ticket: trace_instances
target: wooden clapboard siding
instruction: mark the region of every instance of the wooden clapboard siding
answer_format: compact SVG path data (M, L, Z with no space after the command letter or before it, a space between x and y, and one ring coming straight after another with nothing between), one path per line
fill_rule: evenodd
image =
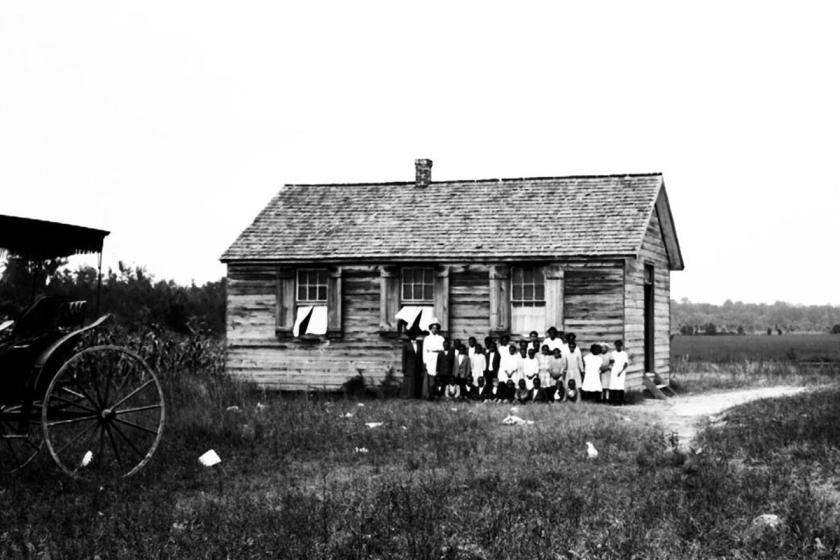
M380 271L375 267L342 267L341 284L341 337L318 341L309 341L277 336L275 332L276 298L276 271L270 266L241 267L229 265L228 317L227 326L227 370L233 375L254 381L267 388L289 390L336 389L361 369L370 384L378 384L391 367L399 377L399 340L380 336Z
M628 370L628 382L635 387L640 381L644 366L644 264L653 264L654 270L654 366L656 373L666 378L670 370L670 275L668 255L663 238L658 213L654 212L648 225L638 258L627 258L625 270L625 341L631 364Z
M400 342L395 336L382 336L382 330L388 331L389 309L383 310L382 288L397 274L397 268L386 272L384 282L382 267L340 265L340 317L341 336L316 340L301 340L277 334L278 288L290 273L269 265L229 265L227 313L227 367L230 374L255 381L264 387L287 390L336 389L361 369L369 382L376 385L391 368L399 379ZM638 258L581 260L555 263L562 301L552 304L566 332L575 332L579 344L585 351L591 343L624 338L631 359L627 388L638 386L643 367L643 276L645 263L653 263L655 274L655 366L658 373L665 375L669 372L670 326L670 278L667 253L655 212L650 223ZM497 325L508 325L510 320L506 267L493 267L486 264L452 264L438 268L436 282L448 285L449 337L465 340L474 335L481 341L492 328L491 309L492 287L496 286Z
M248 266L229 266L227 287L226 328L228 347L244 341L263 341L270 343L275 339L276 285L276 272L270 269Z
M619 261L595 261L586 263L572 263L565 265L564 284L564 299L565 331L575 333L578 345L585 351L593 342L610 342L623 336L623 263Z
M486 267L460 267L451 269L449 288L450 292L449 311L449 336L453 339L461 339L465 344L468 337L475 336L480 344L490 331L490 316L489 283L488 271Z

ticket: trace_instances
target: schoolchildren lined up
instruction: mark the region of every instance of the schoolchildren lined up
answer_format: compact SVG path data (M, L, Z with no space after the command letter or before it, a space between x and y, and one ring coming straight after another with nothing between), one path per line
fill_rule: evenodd
M403 356L404 380L419 369L423 372L422 386L408 391L405 384L415 383L410 378L404 381L403 396L419 396L452 400L470 399L503 402L577 402L581 400L619 405L623 403L626 376L629 360L622 341L616 340L612 352L603 344L592 344L585 357L577 345L575 333L562 333L553 327L549 328L544 339L540 340L538 333L534 331L514 344L507 335L500 337L498 343L491 337L483 338L484 346L479 344L476 337L469 337L465 345L459 338L452 341L441 336L439 323L433 322L429 327L430 333L422 341L422 364L418 358L420 349L415 338L404 345Z

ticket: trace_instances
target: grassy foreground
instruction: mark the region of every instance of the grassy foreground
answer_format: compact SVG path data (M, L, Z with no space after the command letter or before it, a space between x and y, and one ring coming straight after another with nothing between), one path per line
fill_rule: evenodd
M704 451L691 469L683 468L661 431L638 422L633 407L534 405L519 408L518 415L535 423L521 427L500 424L510 406L373 400L363 401L296 398L262 394L219 375L165 376L170 417L164 440L152 463L134 479L112 483L77 482L61 476L45 457L21 474L0 476L0 558L486 558L836 558L840 551L840 503L837 499L840 438L839 390L750 405L730 414L727 426L702 433ZM750 541L743 534L754 516L774 512L785 520L783 529L766 538ZM211 447L222 457L222 464L210 470L200 466L196 458ZM586 459L585 441L592 441L601 453L595 461ZM365 422L383 422L383 426L367 428Z

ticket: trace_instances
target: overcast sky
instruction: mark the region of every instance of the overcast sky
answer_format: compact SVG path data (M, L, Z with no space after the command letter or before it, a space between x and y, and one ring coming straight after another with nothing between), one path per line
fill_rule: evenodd
M225 275L218 258L284 183L413 180L415 157L433 158L433 179L448 179L663 172L687 269L672 274L672 297L714 302L730 299L755 302L840 303L840 266L834 246L840 219L840 70L840 4L833 2L701 2L690 8L680 2L562 2L496 4L489 2L264 2L8 2L0 0L0 212L109 229L104 263L141 265L157 277L202 283Z

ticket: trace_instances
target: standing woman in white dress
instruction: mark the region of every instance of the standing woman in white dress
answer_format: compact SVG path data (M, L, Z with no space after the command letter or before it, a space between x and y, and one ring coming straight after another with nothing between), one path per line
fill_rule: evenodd
M435 383L435 377L437 373L437 367L438 355L444 351L444 337L439 334L440 328L440 324L437 318L432 318L429 328L430 334L425 337L423 341L423 362L425 366L426 374L423 381L422 392L422 398L432 398L432 389Z

